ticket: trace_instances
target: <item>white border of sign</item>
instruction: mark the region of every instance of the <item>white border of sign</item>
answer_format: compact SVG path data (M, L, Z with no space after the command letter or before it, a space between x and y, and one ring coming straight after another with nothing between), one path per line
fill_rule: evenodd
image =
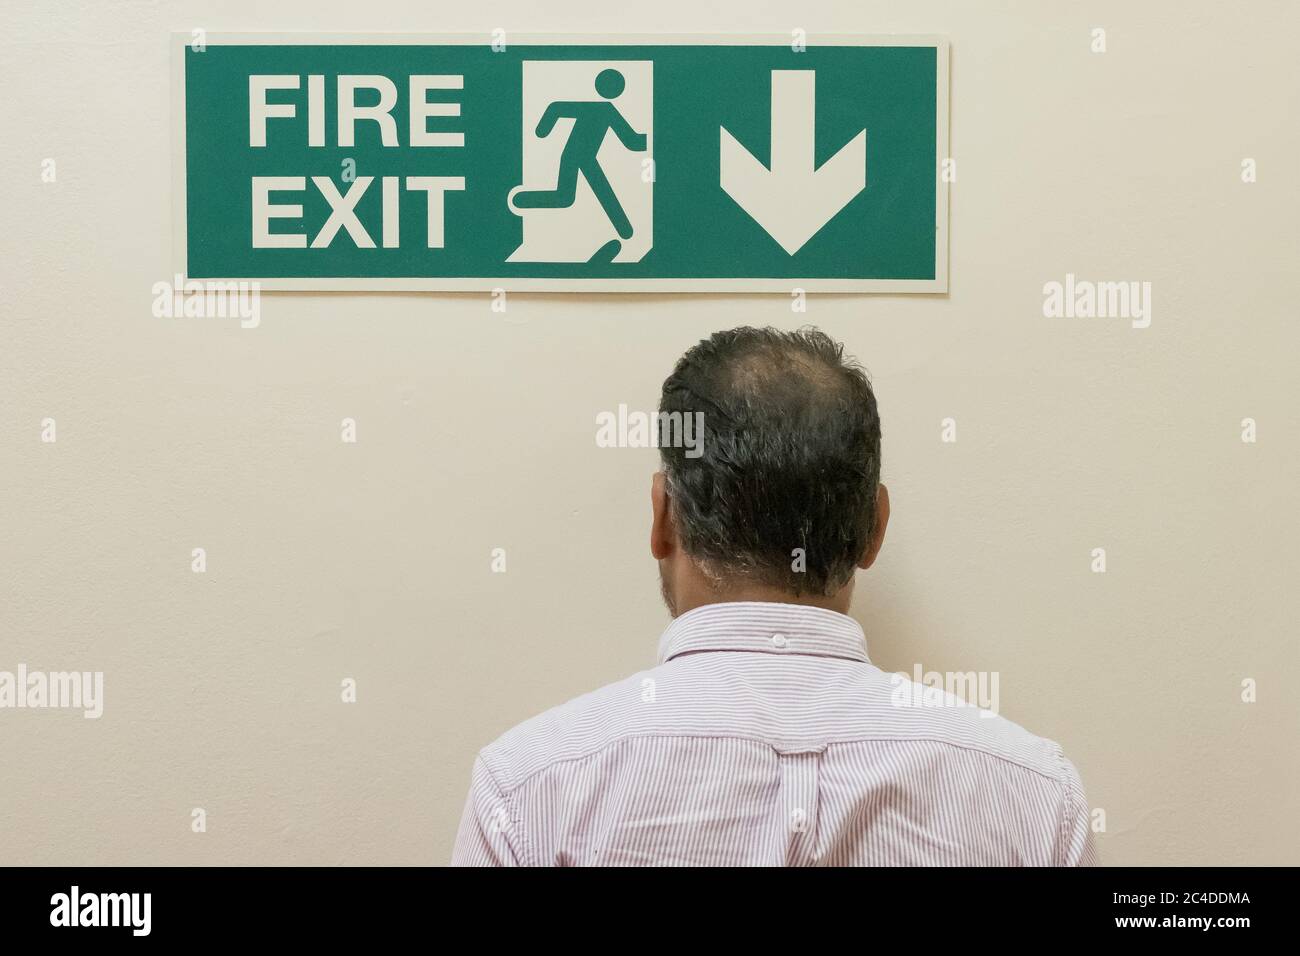
M935 278L915 280L796 278L638 278L634 279L427 277L387 278L359 277L305 278L245 277L204 277L203 282L258 282L263 291L418 291L473 292L503 289L509 292L674 293L788 293L796 287L812 292L847 293L948 293L948 187L941 174L942 161L948 156L949 92L949 46L946 38L932 35L833 35L808 38L807 45L920 46L936 48L936 193ZM172 179L174 272L187 278L184 49L194 40L190 33L178 30L172 34ZM357 33L208 33L205 45L490 44L490 36L476 34ZM790 45L789 35L641 34L528 34L508 37L508 45Z

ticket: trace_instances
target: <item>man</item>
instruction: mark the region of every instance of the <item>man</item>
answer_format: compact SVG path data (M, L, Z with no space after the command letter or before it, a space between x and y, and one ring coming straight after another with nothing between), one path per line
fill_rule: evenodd
M452 862L476 865L1076 865L1093 863L1089 812L1077 773L1057 745L954 698L919 706L868 659L862 629L848 613L856 569L870 569L880 551L889 519L889 495L880 481L881 432L875 397L866 375L823 332L742 328L716 334L687 351L663 385L660 413L703 414L703 448L666 447L652 487L651 553L659 564L663 595L674 620L660 638L658 666L549 711L514 728L479 754Z
M602 101L561 101L549 104L535 131L539 138L548 137L560 118L573 118L574 122L562 151L556 189L525 191L516 194L515 205L519 208L566 208L575 202L578 175L583 176L622 240L632 238L633 228L599 162L598 154L607 134L612 131L628 150L643 151L648 147L648 136L635 131L611 101L621 95L625 87L624 75L614 69L605 69L596 77L595 88ZM619 244L616 240L606 259L612 259L617 252Z

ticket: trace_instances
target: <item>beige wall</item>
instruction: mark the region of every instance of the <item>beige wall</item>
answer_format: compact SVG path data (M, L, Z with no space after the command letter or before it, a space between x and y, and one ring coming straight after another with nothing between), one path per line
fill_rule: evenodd
M646 543L652 451L596 449L594 415L622 403L649 409L675 356L707 332L740 324L816 324L845 341L872 371L881 403L894 516L881 562L860 580L856 610L881 667L999 671L1002 713L1065 746L1108 822L1099 847L1107 863L1300 863L1297 817L1297 388L1297 9L1293 3L754 3L569 4L287 3L5 3L0 53L4 149L0 366L0 669L103 670L106 702L99 721L66 712L0 711L0 863L430 863L447 859L475 750L530 714L649 664L664 616ZM152 317L150 285L170 275L168 30L725 31L943 32L953 42L951 296L815 298L800 317L783 297L511 297L506 315L490 312L486 296L280 294L263 298L261 326ZM1154 322L1043 318L1042 285L1065 276L1153 282ZM1107 28L1108 53L1089 53L1090 29ZM489 573L491 548L507 548L508 573ZM358 420L359 443L340 443L341 418ZM1259 182L1240 182L1242 158L1258 159ZM958 442L940 443L940 419L956 418ZM357 679L359 702L340 703L342 678ZM208 833L191 833L191 808L207 810ZM1107 548L1108 573L1089 571L1094 547ZM1240 441L1242 418L1258 420L1258 443ZM193 547L208 551L207 574L190 572ZM1258 681L1258 703L1240 702L1242 679ZM57 419L57 443L38 440L44 417ZM45 157L57 159L57 183L39 182Z

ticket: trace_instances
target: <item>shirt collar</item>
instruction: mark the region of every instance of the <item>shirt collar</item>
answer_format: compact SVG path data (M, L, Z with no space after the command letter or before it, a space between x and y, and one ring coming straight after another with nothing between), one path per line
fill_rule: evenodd
M812 606L767 602L728 602L700 606L676 618L662 634L659 644L658 662L663 663L684 654L706 651L736 651L834 657L869 663L864 633L856 620L844 614Z

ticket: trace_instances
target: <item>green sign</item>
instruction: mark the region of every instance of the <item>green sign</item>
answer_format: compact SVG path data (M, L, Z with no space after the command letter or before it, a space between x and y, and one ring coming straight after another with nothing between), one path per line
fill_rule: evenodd
M456 37L251 34L202 38L177 35L175 45L177 271L192 280L256 280L265 289L583 290L596 291L947 291L947 45L933 38L827 38L805 42L741 37Z

